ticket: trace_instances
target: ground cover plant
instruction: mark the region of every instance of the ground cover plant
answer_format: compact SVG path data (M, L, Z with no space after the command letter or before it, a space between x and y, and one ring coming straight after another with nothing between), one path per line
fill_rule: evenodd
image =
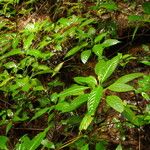
M11 0L1 0L0 3L0 100L0 149L5 150L34 150L39 149L43 150L50 149L88 150L92 149L99 150L128 150L133 149L142 150L146 149L150 144L150 138L148 133L150 120L150 72L149 68L150 62L149 25L150 19L150 3L146 1L104 1L91 0L83 1L68 1L70 0L59 1L25 0L27 1Z

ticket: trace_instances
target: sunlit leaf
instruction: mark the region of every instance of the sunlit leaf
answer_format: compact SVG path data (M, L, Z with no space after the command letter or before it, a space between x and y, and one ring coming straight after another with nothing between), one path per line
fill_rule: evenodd
M122 56L123 55L119 54L118 55L112 58L111 60L105 61L103 59L98 62L95 67L95 72L98 76L100 82L102 83L113 73L117 66Z
M101 40L108 34L106 33L101 33L100 35L96 36L96 38L94 40L95 43L101 42Z
M93 89L91 93L89 95L87 104L88 114L93 115L94 115L101 100L103 92L103 88L100 86L96 87L98 88Z
M1 83L0 82L0 87L4 86L6 84L11 80L15 78L14 77L10 77L6 79Z
M73 85L73 86L69 88L64 90L60 93L59 92L58 97L64 97L74 95L81 95L79 94L84 93L82 92L90 87L81 86L77 85Z
M80 131L85 130L86 130L91 123L93 119L93 117L91 115L87 114L86 114L82 120L80 124L79 129Z
M121 42L115 39L108 39L106 40L102 43L102 46L106 48L117 44Z
M111 96L107 96L106 99L107 104L111 107L117 111L121 113L124 111L124 104L120 98L117 96L113 95Z
M85 64L88 60L91 55L91 50L86 50L82 52L81 55L81 61Z
M92 49L92 50L100 59L102 57L104 48L102 44L96 44L98 45L94 45Z
M32 32L31 34L28 34L30 35L26 38L24 40L23 48L26 50L30 49L29 48L32 44L32 42L35 36Z
M97 80L94 78L96 77L90 76L86 77L75 77L74 79L76 83L81 84L86 84L92 87L93 89L97 84Z
M82 146L80 150L89 150L89 144L85 144L87 145Z
M54 71L52 75L52 77L56 75L60 70L62 67L64 63L65 62L62 62L60 63L55 67L53 71Z

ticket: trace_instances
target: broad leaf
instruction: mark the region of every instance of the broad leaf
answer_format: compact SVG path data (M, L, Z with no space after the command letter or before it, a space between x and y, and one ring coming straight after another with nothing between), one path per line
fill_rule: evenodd
M122 101L118 96L113 95L111 96L107 96L106 99L107 104L111 107L117 111L121 113L124 111L124 105L125 105Z
M106 33L101 33L100 35L96 36L96 38L94 40L95 43L101 42L101 40L108 34Z
M119 144L116 149L117 150L122 150L122 148L121 144Z
M87 104L88 114L93 115L94 115L97 108L101 100L103 92L103 88L100 86L96 87L98 88L93 89L91 93L89 95Z
M132 74L128 74L123 76L118 79L116 79L118 80L114 82L116 83L126 83L131 81L136 78L138 78L144 75L142 74L144 73L130 73Z
M0 136L0 149L3 150L8 150L7 145L8 138L5 136Z
M93 117L91 115L87 114L86 114L82 120L80 124L79 129L80 131L85 130L86 130L91 123L93 119Z
M144 13L148 14L149 16L150 14L150 2L146 1L148 2L144 2L143 5Z
M86 77L75 77L74 79L76 83L81 84L86 84L91 87L94 88L97 84L97 80L94 78L96 77L90 76Z
M117 44L121 42L115 39L108 39L106 40L102 43L102 46L106 48Z
M82 52L81 55L81 61L85 64L88 60L91 54L91 50L86 50Z
M86 94L82 95L81 95L76 98L75 99L71 101L71 103L66 102L62 102L58 103L55 107L55 109L60 111L63 112L70 112L76 109L82 105L82 104L88 100L88 95Z
M119 54L118 55L112 58L112 59L105 62L103 59L98 62L95 67L95 72L98 76L100 82L103 83L107 78L111 76L112 72L113 73L117 66L122 56L123 55Z
M127 84L121 83L116 83L115 81L115 83L109 86L108 89L115 92L125 92L134 90L135 89L131 86Z
M100 59L102 57L104 48L102 44L96 44L98 45L94 45L92 49L92 50Z
M73 86L65 90L58 94L58 97L64 97L74 95L79 95L84 93L82 92L90 87L81 86L77 85L73 85Z

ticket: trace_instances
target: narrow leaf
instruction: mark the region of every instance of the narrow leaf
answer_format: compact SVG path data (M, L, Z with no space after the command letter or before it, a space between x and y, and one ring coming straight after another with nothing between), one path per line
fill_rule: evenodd
M120 98L117 96L113 95L111 96L107 96L106 101L108 105L117 111L121 113L124 111L124 104Z
M93 90L90 94L88 99L87 106L88 110L88 114L93 115L94 115L97 108L101 100L101 99L103 92L103 88L100 86L96 87L98 88L93 89Z
M106 47L104 48L109 47L115 45L121 42L115 39L108 39L106 40L102 43L103 47Z
M33 40L35 36L32 32L31 35L30 33L28 37L24 39L24 43L23 48L26 50L28 50L31 45Z

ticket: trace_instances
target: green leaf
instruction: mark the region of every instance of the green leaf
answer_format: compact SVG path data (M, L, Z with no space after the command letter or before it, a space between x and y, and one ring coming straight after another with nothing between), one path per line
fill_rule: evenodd
M143 16L134 15L130 15L129 17L128 15L128 20L131 21L143 21Z
M0 57L0 61L1 60L8 57L20 54L24 53L20 50L22 49L14 49L12 50Z
M102 57L104 48L102 44L96 44L98 45L94 45L92 49L92 50L100 59Z
M73 55L79 51L79 50L88 45L88 43L83 43L81 44L82 45L76 46L66 53L68 54L65 55L65 59L67 57L69 57Z
M93 117L91 115L87 114L86 114L82 120L80 124L79 129L80 131L85 130L86 130L91 123L93 119Z
M56 75L60 70L62 67L64 63L65 62L62 62L60 63L55 67L53 71L54 71L52 75L52 77Z
M120 98L117 96L113 95L111 96L107 96L106 99L107 104L111 107L117 111L121 113L124 111L124 104Z
M131 107L125 106L124 109L123 113L122 113L125 118L129 121L135 125L139 126L138 118L137 118L135 114L130 108Z
M116 83L115 81L115 83L109 86L108 89L115 92L126 92L134 90L135 89L131 86L127 84L121 83Z
M92 17L91 19L85 19L87 20L83 22L80 26L81 27L83 27L94 22L95 21Z
M95 68L95 72L98 76L100 82L103 83L107 78L111 76L112 72L113 73L117 66L122 56L123 55L119 54L118 55L112 58L111 60L105 61L103 59L99 60L100 61L96 64Z
M122 148L121 144L119 144L116 149L117 150L122 150Z
M48 132L49 128L50 127L47 128L42 132L37 135L31 140L30 144L30 148L27 150L36 150L40 145L42 141L45 137L47 132Z
M91 93L89 95L87 104L88 114L93 115L94 115L97 108L101 100L103 93L103 88L100 86L96 87L98 88L93 89Z
M17 68L17 65L12 61L8 62L3 65L8 69L15 68Z
M115 39L108 39L106 40L102 43L102 45L105 49L106 48L117 44L121 42Z
M117 82L116 80L115 83L126 83L131 81L135 79L136 78L138 78L144 75L143 73L130 73L132 74L128 74L123 76L118 79L117 78Z
M105 8L108 10L112 11L113 10L117 10L118 8L115 2L110 2L112 3L108 2L105 2L101 4L100 7Z
M108 34L106 33L101 33L100 35L96 36L96 38L94 40L95 43L101 42L101 40Z
M64 97L74 95L80 95L82 93L84 93L82 92L90 87L81 86L77 85L73 85L73 86L65 90L58 94L58 97Z
M10 77L6 79L1 83L0 82L0 87L1 87L7 84L10 80L14 79L14 77Z
M81 61L85 64L88 60L91 55L91 50L86 50L82 52L81 55Z
M150 2L144 2L143 5L144 13L149 14L150 16Z
M32 117L31 121L34 120L38 118L44 114L48 111L49 111L50 107L45 107L47 108L43 108L36 112L34 116Z
M75 77L74 80L76 83L81 84L86 84L91 87L94 88L97 84L97 80L94 78L96 77L90 76L86 77Z
M87 145L82 146L80 150L89 150L89 144L85 144Z
M8 138L5 136L0 136L0 149L3 150L8 150L7 145Z
M41 143L43 146L49 149L55 149L55 147L54 143L48 140L49 139L44 139Z
M24 43L23 46L24 50L28 50L31 45L33 40L35 36L33 33L30 33L28 37L24 39Z
M88 94L83 94L85 95L79 95L78 97L71 101L71 103L66 102L62 102L58 103L55 107L55 109L60 111L63 112L70 112L76 109L82 105L82 104L88 100Z

